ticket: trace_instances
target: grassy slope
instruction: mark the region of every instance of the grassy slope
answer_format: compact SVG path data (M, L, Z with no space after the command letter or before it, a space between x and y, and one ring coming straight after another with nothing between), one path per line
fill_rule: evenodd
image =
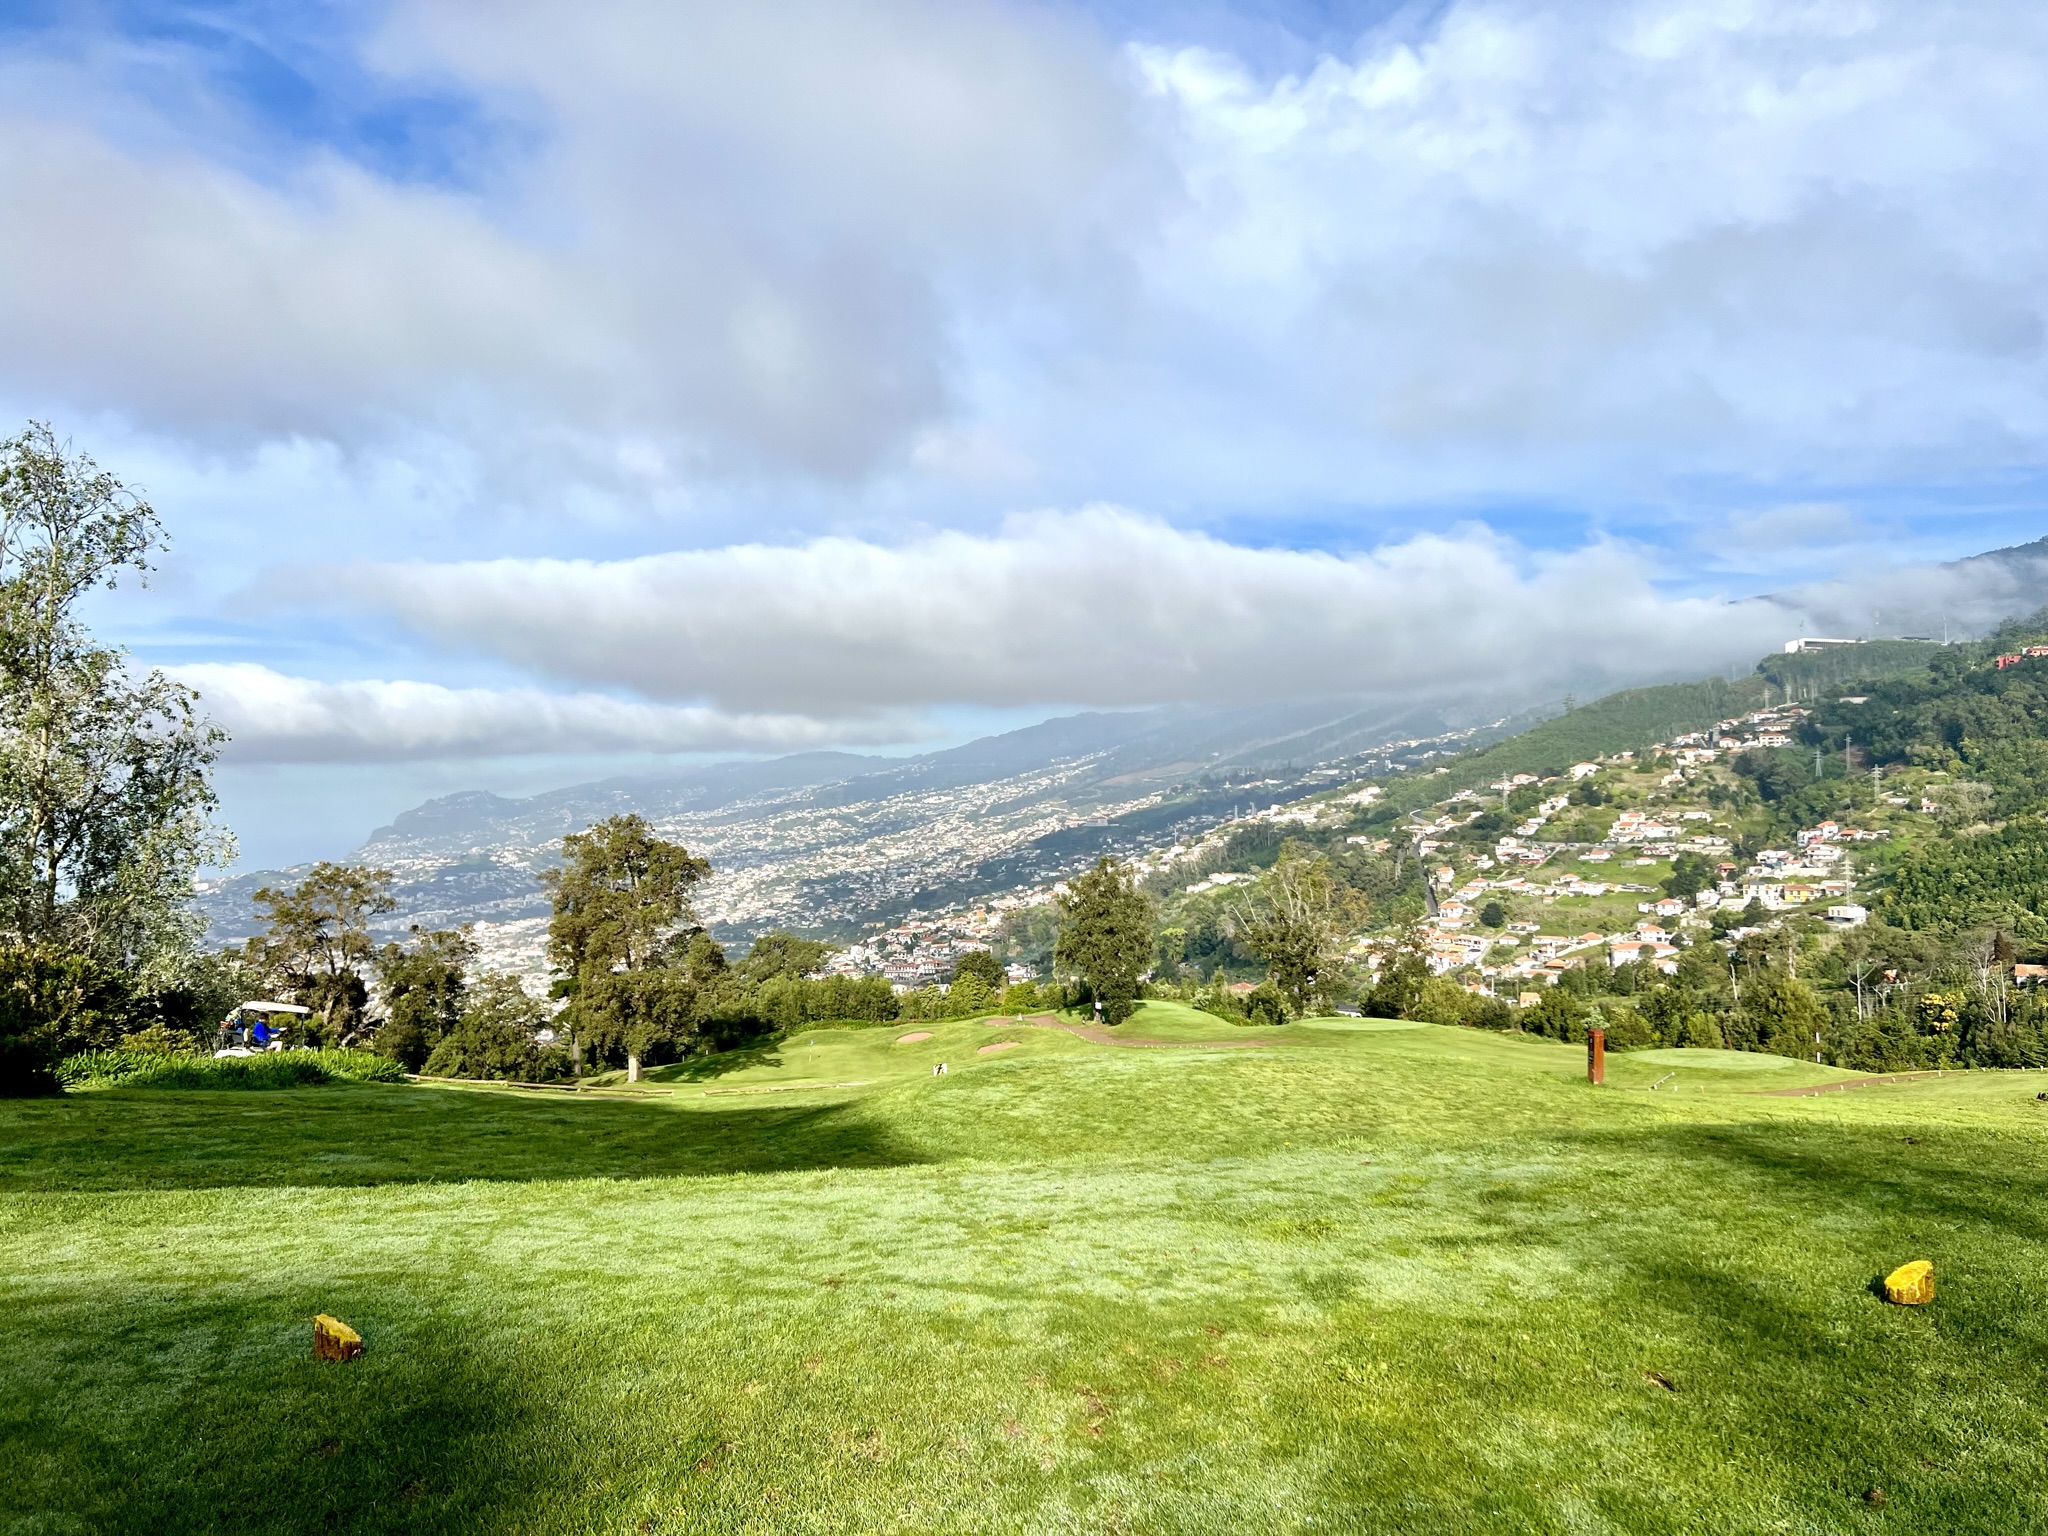
M830 1033L636 1102L365 1085L262 1095L119 1090L0 1108L0 1530L981 1530L2020 1531L2042 1526L2048 1170L2033 1076L1988 1074L1797 1100L1755 1094L1842 1075L1790 1062L1731 1071L1716 1052L1665 1060L1617 1057L1608 1091L1584 1086L1579 1051L1524 1039L1339 1021L1290 1029L1272 1050L1118 1050L1015 1024L949 1023L908 1047L890 1030ZM1923 1254L1938 1261L1941 1297L1921 1312L1883 1307L1867 1289L1877 1270ZM306 1317L330 1309L364 1329L371 1353L345 1368L310 1361ZM705 1089L845 1080L868 1087L748 1097ZM1195 1027L1157 1014L1146 1033Z

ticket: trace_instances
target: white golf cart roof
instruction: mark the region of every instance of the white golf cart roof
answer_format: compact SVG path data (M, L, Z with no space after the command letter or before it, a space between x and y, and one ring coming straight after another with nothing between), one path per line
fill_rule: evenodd
M237 1006L237 1011L246 1011L308 1015L312 1011L304 1006L272 1001L257 1000L243 1003Z

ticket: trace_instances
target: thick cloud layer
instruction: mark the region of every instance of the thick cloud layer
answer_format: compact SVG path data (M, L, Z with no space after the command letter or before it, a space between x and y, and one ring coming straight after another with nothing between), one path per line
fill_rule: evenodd
M1533 557L1486 533L1424 537L1355 556L1238 546L1113 508L1019 518L991 538L942 531L895 547L836 537L786 547L751 545L608 562L505 560L446 565L388 565L323 574L316 583L442 644L474 649L559 681L630 688L649 697L707 699L724 709L843 712L927 705L1126 705L1365 692L1413 696L1539 684L1589 670L1630 677L1750 656L1783 640L1792 621L1775 606L1661 597L1639 559L1614 545Z
M9 337L0 383L204 437L317 435L359 444L438 430L486 454L528 455L536 432L591 473L660 484L712 462L835 477L863 470L945 409L950 285L1052 262L1125 199L1116 193L1144 158L1111 49L1082 28L979 0L903 0L858 7L803 0L756 6L604 0L577 6L400 4L373 50L390 75L454 83L519 125L468 187L395 183L337 155L313 152L253 175L245 157L211 155L166 123L137 134L131 104L91 113L104 81L18 69L12 95L33 105L0 118L0 331Z
M0 394L116 413L199 438L327 436L358 446L440 435L536 494L591 480L679 500L705 471L844 480L882 475L932 490L993 477L1043 501L1378 500L1478 489L1638 496L1689 474L1965 477L2041 463L2047 450L2048 12L2026 5L1464 0L1372 31L1303 74L1274 80L1203 48L1129 47L1057 12L991 0L513 3L416 0L395 7L363 60L381 78L459 92L503 130L464 157L460 183L399 182L335 153L229 143L126 99L105 67L53 57L1 71Z
M716 709L636 702L589 694L556 694L534 689L455 689L416 681L322 681L286 676L258 664L188 664L173 671L200 693L203 707L233 737L226 756L236 762L368 762L419 759L639 752L781 753L829 745L915 740L919 728L901 716L872 714L856 720L723 712Z

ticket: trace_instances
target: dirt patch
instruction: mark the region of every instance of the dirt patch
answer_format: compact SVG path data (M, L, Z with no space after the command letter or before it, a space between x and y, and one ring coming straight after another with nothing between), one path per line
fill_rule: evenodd
M977 1054L989 1054L1015 1048L1019 1042L1011 1041L1003 1041L994 1043L978 1048Z
M924 1031L916 1031L899 1036L895 1043L904 1044L921 1042L932 1038L932 1032Z

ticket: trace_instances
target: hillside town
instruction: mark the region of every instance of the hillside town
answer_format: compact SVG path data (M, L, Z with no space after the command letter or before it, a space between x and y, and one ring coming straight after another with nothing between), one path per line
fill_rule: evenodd
M1426 866L1427 913L1411 925L1368 925L1350 947L1363 983L1376 974L1386 956L1402 945L1421 948L1432 974L1455 977L1471 990L1524 1004L1571 968L1648 962L1671 973L1681 947L1712 935L1730 943L1797 913L1815 915L1834 928L1857 927L1868 915L1857 901L1859 851L1891 839L1891 827L1824 820L1798 831L1785 847L1760 847L1738 858L1739 830L1713 796L1735 754L1791 747L1808 709L1786 703L1630 750L1575 763L1557 776L1516 773L1482 789L1464 789L1412 819L1403 835L1356 834L1346 840L1369 854L1387 855L1400 843ZM1056 880L959 909L914 915L839 949L828 966L837 975L882 975L899 991L945 983L960 956L972 950L1006 950L1005 934L1016 915L1054 902L1067 888ZM1348 783L1303 798L1271 802L1184 840L1129 855L1134 874L1185 897L1218 896L1256 878L1256 869L1209 868L1237 834L1262 825L1283 833L1338 825L1383 797L1379 783ZM1464 834L1483 815L1511 804L1528 806L1510 830L1480 845ZM1880 800L1887 816L1932 814L1939 805L1925 794L1890 794ZM1697 886L1680 895L1667 888L1678 860L1699 873ZM1035 979L1038 967L1010 959L1012 980ZM1593 808L1617 798L1642 801L1608 811ZM1300 780L1271 780L1247 789L1293 787ZM1184 883L1172 880L1179 868L1202 871Z

